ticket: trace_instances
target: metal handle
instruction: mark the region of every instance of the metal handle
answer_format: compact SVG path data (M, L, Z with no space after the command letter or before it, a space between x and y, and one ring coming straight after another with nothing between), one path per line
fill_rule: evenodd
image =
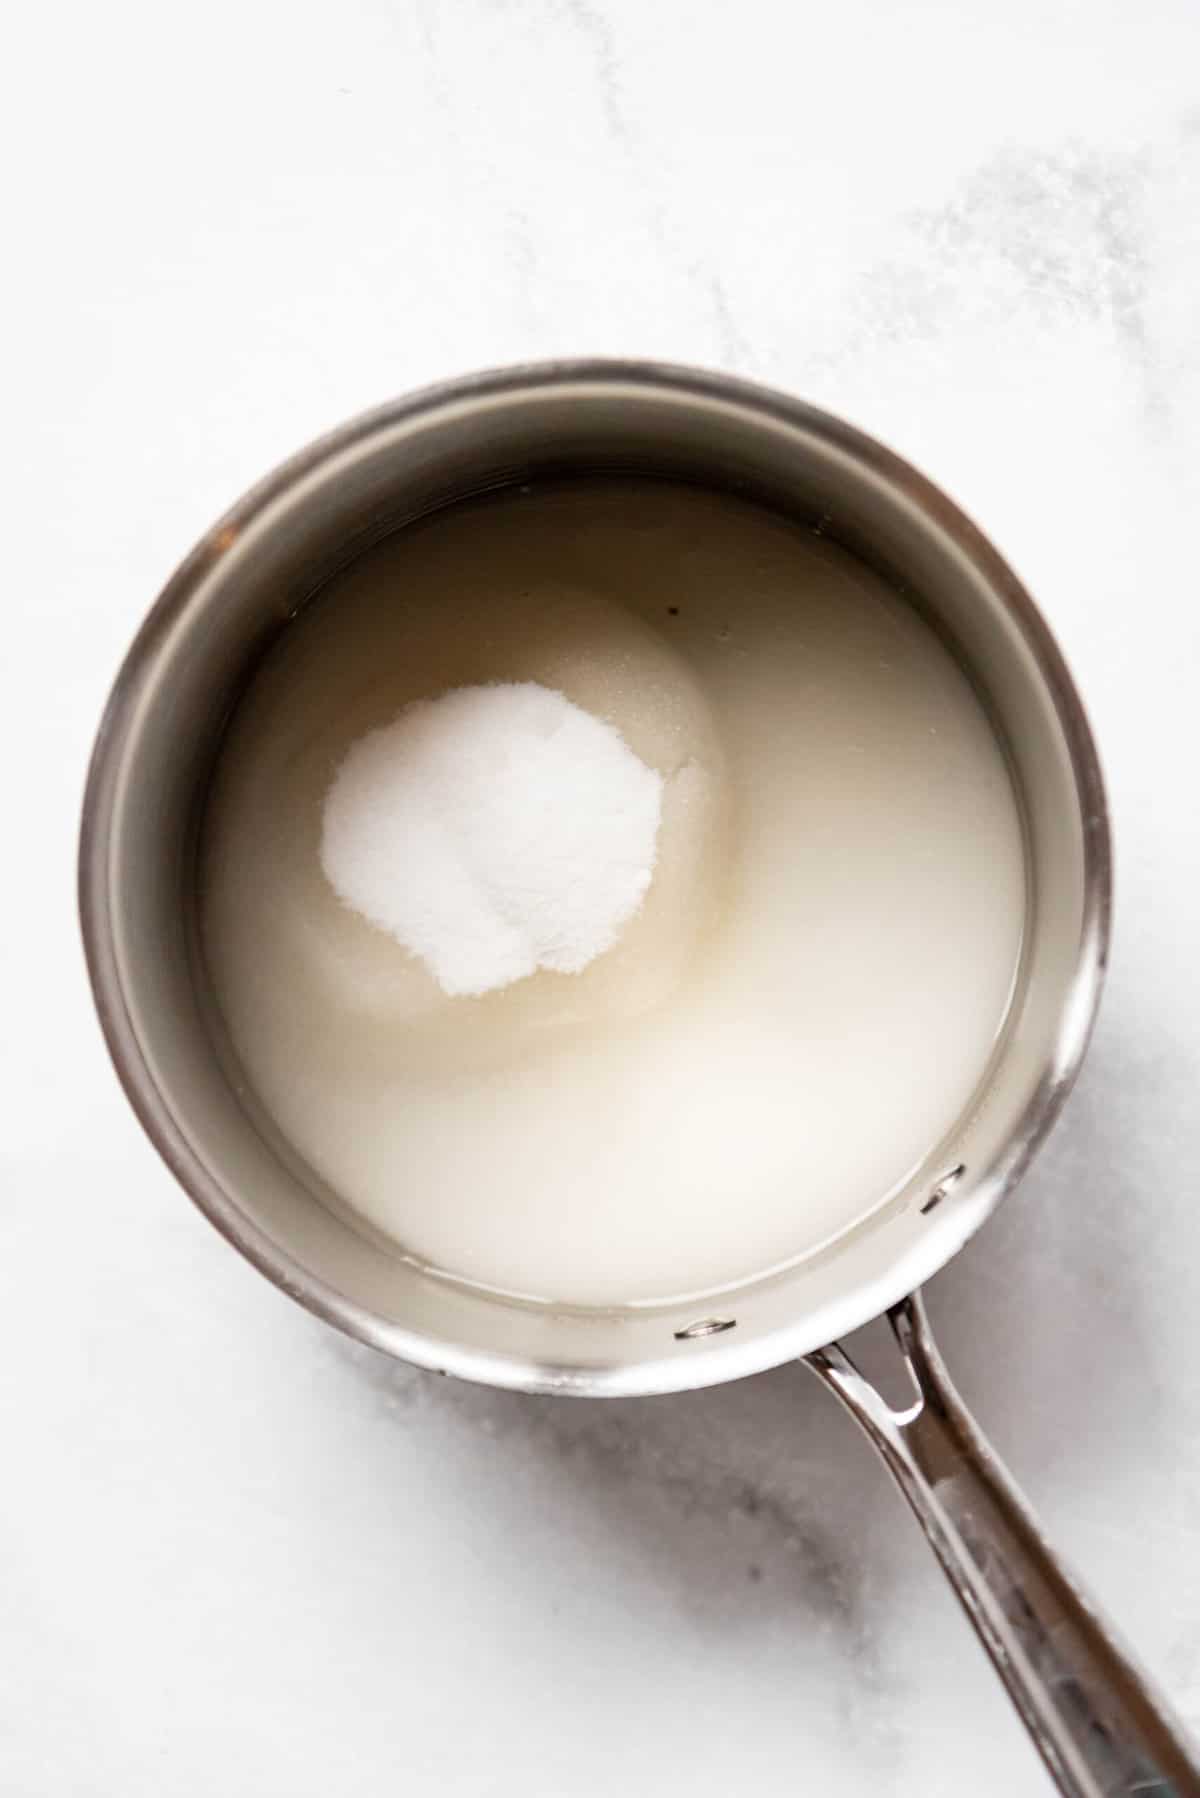
M1200 1798L1200 1770L1182 1727L1058 1559L1029 1508L968 1413L949 1378L931 1333L919 1293L887 1313L914 1390L914 1404L894 1411L836 1343L807 1357L807 1363L849 1410L881 1455L920 1524L1062 1794L1079 1798Z

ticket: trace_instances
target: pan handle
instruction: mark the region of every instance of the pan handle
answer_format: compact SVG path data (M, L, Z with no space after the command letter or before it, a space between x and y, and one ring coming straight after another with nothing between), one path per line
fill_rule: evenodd
M914 1389L914 1403L905 1410L893 1410L836 1342L806 1357L807 1363L848 1409L880 1454L914 1513L1060 1791L1074 1798L1200 1798L1200 1769L1181 1725L1056 1556L1031 1511L957 1395L934 1342L920 1294L914 1294L887 1314Z

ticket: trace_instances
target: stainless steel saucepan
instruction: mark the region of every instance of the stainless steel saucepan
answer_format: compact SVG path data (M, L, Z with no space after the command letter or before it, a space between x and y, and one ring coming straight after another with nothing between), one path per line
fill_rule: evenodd
M547 1395L649 1394L705 1386L802 1358L858 1420L910 1504L1061 1790L1076 1797L1200 1794L1200 1772L1179 1726L1057 1558L953 1390L934 1345L917 1288L951 1258L1018 1180L1063 1102L1084 1050L1100 991L1109 928L1110 848L1103 784L1089 727L1066 667L1038 611L1000 557L951 502L897 457L835 418L760 388L671 366L586 361L505 370L426 391L362 417L301 453L234 507L194 549L156 603L121 669L99 732L86 795L79 866L83 933L97 1005L117 1071L148 1133L191 1197L243 1255L301 1303L361 1341L430 1369ZM603 1313L512 1303L425 1274L356 1230L308 1189L300 1163L260 1130L225 1073L193 938L197 816L225 720L262 651L338 568L378 538L435 507L509 483L600 471L667 476L736 492L822 528L888 576L942 635L974 682L1006 747L1024 816L1031 889L1026 942L1010 1019L994 1062L956 1127L890 1202L818 1256L724 1294L713 1316L679 1305ZM912 1404L896 1411L857 1370L837 1338L885 1312L912 1383Z

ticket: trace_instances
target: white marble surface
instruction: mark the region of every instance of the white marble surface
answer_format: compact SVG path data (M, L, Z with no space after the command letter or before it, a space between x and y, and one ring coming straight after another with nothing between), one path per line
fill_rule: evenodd
M180 1197L122 1104L89 1010L72 906L74 835L84 759L107 684L141 612L190 540L257 474L327 425L407 386L506 359L595 350L690 359L779 383L861 421L925 467L982 520L1034 588L1074 663L1106 752L1120 857L1116 959L1095 1047L1069 1114L1020 1194L933 1287L930 1304L961 1382L1051 1526L1194 1723L1200 1723L1200 1382L1197 1377L1200 952L1197 948L1200 608L1192 546L1200 492L1200 13L1192 0L960 0L954 4L541 0L88 6L29 7L6 59L5 583L3 597L5 1124L0 1140L0 1789L16 1798L592 1794L1040 1794L1046 1781L907 1519L849 1425L798 1369L682 1400L571 1406L455 1387L355 1350L283 1299L238 1260Z

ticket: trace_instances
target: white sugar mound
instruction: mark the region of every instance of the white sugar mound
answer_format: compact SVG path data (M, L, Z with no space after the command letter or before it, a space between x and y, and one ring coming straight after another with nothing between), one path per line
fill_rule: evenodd
M537 682L462 687L407 706L391 724L362 736L346 754L325 797L320 852L324 874L341 900L419 957L450 996L480 996L543 969L575 974L608 949L639 908L651 881L662 805L663 777L639 761L616 729Z

